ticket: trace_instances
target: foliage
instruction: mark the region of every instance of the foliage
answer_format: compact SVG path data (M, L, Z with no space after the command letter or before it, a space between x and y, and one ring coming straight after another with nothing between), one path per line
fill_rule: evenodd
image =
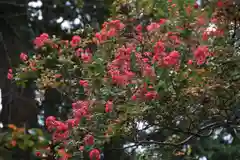
M23 85L31 79L35 81L39 90L45 91L49 88L54 88L62 94L61 105L72 104L71 112L68 117L57 117L51 116L46 119L46 127L52 134L51 147L36 154L40 157L52 157L66 159L73 157L85 157L87 152L90 159L100 160L104 144L108 143L116 136L122 137L127 143L134 143L131 147L140 145L148 147L148 152L152 154L158 159L162 156L163 151L181 150L182 145L196 141L196 137L209 137L217 128L229 126L235 128L240 120L232 106L238 103L239 95L239 55L234 52L228 32L227 24L216 13L214 9L202 10L191 0L168 1L164 3L168 11L160 11L157 3L142 0L131 4L135 10L114 17L104 23L100 32L95 33L91 30L85 38L75 34L69 42L44 33L34 40L36 50L34 54L21 53L20 58L22 62L19 68L9 70L9 79L16 81L19 85ZM142 10L138 12L138 4L145 13L155 15L152 20L143 24L137 17ZM177 155L167 151L165 156L170 159ZM209 29L209 24L214 24L215 28ZM139 123L145 124L143 128L138 127ZM217 8L224 7L217 2ZM150 12L146 6L152 6ZM191 154L191 150L186 152Z

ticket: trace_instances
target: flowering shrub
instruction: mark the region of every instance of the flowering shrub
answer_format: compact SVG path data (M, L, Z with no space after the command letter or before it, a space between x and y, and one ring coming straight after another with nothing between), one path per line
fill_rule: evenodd
M195 2L178 4L168 1L169 17L155 20L146 25L138 22L135 18L123 17L105 22L100 31L85 38L74 35L70 41L53 38L44 33L33 41L37 51L32 57L26 53L19 54L23 64L13 72L10 68L8 78L16 80L18 84L22 85L29 79L34 79L39 89L44 91L49 88L55 88L64 96L72 100L72 111L69 115L69 119L65 121L53 116L48 117L45 123L48 131L52 133L52 142L58 146L58 151L54 156L66 159L78 153L89 152L90 159L100 160L104 144L108 142L113 135L127 135L129 142L141 143L137 130L135 126L137 122L146 122L158 130L162 127L171 127L183 130L189 129L197 133L201 131L201 124L217 113L221 112L216 101L219 91L231 89L234 84L229 84L227 77L222 76L218 70L221 61L224 57L232 56L227 47L221 47L227 40L224 30L225 25L219 17L209 16L207 12L199 9ZM180 135L176 138L166 137L166 143L174 143L185 136ZM204 103L202 97L209 94L211 99ZM210 30L208 29L210 23L214 23L217 28ZM230 106L221 104L223 109ZM45 156L52 154L46 150Z

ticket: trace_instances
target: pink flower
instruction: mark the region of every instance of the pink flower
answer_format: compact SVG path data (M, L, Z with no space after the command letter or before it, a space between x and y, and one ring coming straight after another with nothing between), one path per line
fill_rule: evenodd
M167 20L162 18L162 19L159 20L159 24L161 25L165 23L166 23Z
M81 41L81 40L80 36L75 36L77 35L73 36L71 42L70 43L72 47L74 47L78 46Z
M39 48L43 46L45 42L49 40L49 35L46 33L42 33L38 38L37 36L33 42L37 48Z
M177 59L181 56L180 55L178 51L173 51L169 53L169 56L172 58Z
M84 137L84 142L86 146L92 146L94 143L94 137L91 135L89 134Z
M53 129L55 124L56 118L54 116L50 116L46 118L46 122L45 122L48 129L49 130Z
M177 65L179 61L180 55L178 51L174 51L170 52L168 56L164 57L164 64L169 65Z
M81 151L85 150L84 149L84 146L80 146L79 149Z
M111 112L112 112L113 108L113 102L111 101L107 101L106 105L105 106L105 111L106 113Z
M102 39L101 33L97 32L95 35L95 36L100 42Z
M209 35L207 31L205 31L202 35L202 39L203 41L207 41L208 39L208 35Z
M20 54L20 58L22 61L26 61L28 58L27 54L26 53L22 53Z
M196 60L198 65L200 65L204 63L205 63L207 56L209 56L209 51L207 46L199 46L194 52L194 56Z
M218 0L217 5L220 9L221 8L225 5L224 4L222 1L223 0Z
M156 99L158 96L157 92L155 91L148 91L145 95L146 98L150 100L152 99Z
M84 87L88 87L89 84L88 83L86 80L81 80L80 79L79 84Z
M154 53L156 54L160 54L164 52L165 50L165 46L163 42L159 41L155 44L154 49Z
M48 40L49 39L49 35L46 33L42 33L40 36L41 39L44 40Z
M9 68L8 73L12 73L12 69L10 69Z
M71 127L77 126L79 121L76 119L69 119L65 122Z
M142 28L142 24L141 26L140 24L136 26L135 29L137 32L141 32L143 27Z
M161 25L155 22L151 23L151 24L147 26L147 30L150 31L152 31L158 29L160 26Z
M81 56L81 60L82 58L83 62L88 63L92 60L92 56L91 53L82 53Z
M13 79L13 77L12 73L8 73L7 76L7 77L9 80Z
M92 149L89 154L90 160L100 160L101 156L100 155L100 151L97 149Z
M194 64L193 63L193 61L192 60L188 60L187 64L190 65Z
M109 37L113 37L117 35L117 30L114 28L110 28L108 32L107 33L108 38Z
M136 95L132 95L131 100L135 101L137 98L137 96Z
M63 76L60 74L55 74L55 78L61 78Z
M80 57L81 53L85 52L84 51L82 48L78 48L76 51L75 55L78 57Z

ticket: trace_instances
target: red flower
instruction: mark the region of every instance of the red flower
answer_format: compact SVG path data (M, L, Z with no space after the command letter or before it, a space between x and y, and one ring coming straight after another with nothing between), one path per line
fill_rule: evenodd
M164 57L164 64L172 66L170 65L177 65L179 61L180 55L178 51L174 51L170 52L168 56Z
M41 156L41 152L37 151L36 150L35 154L38 158L39 157Z
M7 77L9 80L13 79L13 76L10 72L9 74L8 72Z
M81 151L85 150L84 149L84 146L80 146L79 149Z
M195 3L194 6L195 9L198 9L199 7L198 3Z
M10 142L13 147L15 147L17 143L16 140L13 140Z
M52 116L48 116L50 117L47 117L46 122L45 122L48 129L48 130L52 130L54 127L56 120L56 118Z
M78 119L69 119L65 122L71 127L77 126L79 122Z
M85 52L84 51L82 48L78 48L76 51L76 54L74 54L78 57L80 57L81 53Z
M83 62L88 63L91 61L92 57L91 53L82 53L81 56L81 60L82 58Z
M92 150L91 150L89 154L90 160L100 160L101 156L100 155L100 151L98 149L94 149Z
M196 60L198 65L200 65L204 63L205 63L207 56L209 56L209 51L207 46L199 46L194 52L194 56Z
M39 48L43 46L45 42L49 40L49 35L46 33L42 33L38 38L37 36L33 42L37 48Z
M61 78L63 76L60 74L55 74L55 78Z
M111 101L107 101L106 105L105 106L105 111L106 113L111 112L112 112L113 108L113 102Z
M162 19L159 20L159 24L161 25L165 23L166 23L167 20L162 18Z
M26 53L22 53L20 54L20 58L22 61L26 61L28 58L27 54Z
M150 31L152 31L159 28L160 26L160 24L154 22L152 23L151 24L147 26L147 30Z
M49 37L50 36L46 33L42 33L40 36L41 39L43 40L47 40Z
M94 143L94 137L91 135L89 134L85 136L84 141L85 145L88 146L92 146Z
M135 29L137 32L141 32L143 27L142 28L142 24L141 26L140 24L136 26Z
M80 79L79 84L84 87L88 87L88 82L85 80L81 80Z
M150 100L152 99L156 99L158 97L158 93L155 91L148 91L145 95L146 98Z
M70 43L72 47L76 47L81 41L81 40L80 36L73 36L71 42Z
M160 54L164 52L165 50L165 46L163 42L159 41L155 44L154 49L154 53L156 54Z
M209 36L208 32L205 31L202 35L202 37L203 41L207 41L208 39L208 34Z
M12 69L10 69L9 68L8 73L12 73Z
M194 64L193 63L193 61L192 60L188 60L187 64L190 65Z
M223 0L219 0L217 3L217 6L220 8L222 8L224 5L222 1Z
M134 101L138 98L136 97L138 96L134 95L130 98Z

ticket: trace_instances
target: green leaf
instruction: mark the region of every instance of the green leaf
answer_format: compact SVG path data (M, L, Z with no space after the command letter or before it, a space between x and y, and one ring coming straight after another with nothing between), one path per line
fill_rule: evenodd
M136 64L136 57L135 53L131 53L130 62L131 60L131 70L135 72L137 71Z
M159 80L159 81L156 87L157 87L157 91L163 90L167 89L167 85L165 81L161 80Z
M28 142L28 147L33 147L34 146L34 142L30 140Z
M88 152L92 150L93 148L93 146L85 146L84 149L85 150Z
M191 36L192 32L192 30L186 29L184 29L184 30L180 32L180 36L184 38L187 38Z

